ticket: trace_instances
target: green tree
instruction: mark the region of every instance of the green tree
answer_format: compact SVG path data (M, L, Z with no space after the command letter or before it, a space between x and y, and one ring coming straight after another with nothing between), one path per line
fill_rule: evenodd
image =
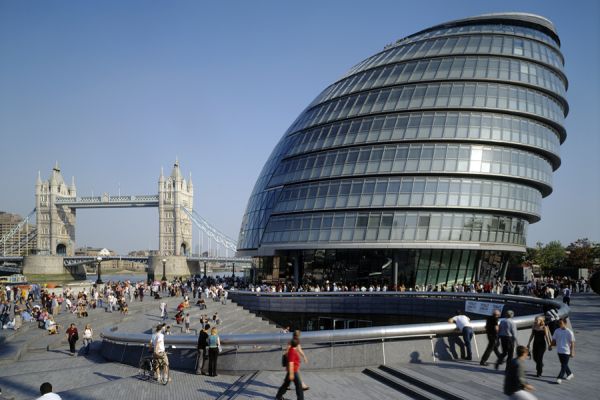
M539 264L543 269L548 270L552 269L561 268L566 258L565 248L563 246L559 241L552 241L547 244L543 247L542 243L537 243L537 255L535 259L536 264Z
M598 245L593 243L588 238L583 238L577 240L569 245L566 249L568 253L566 264L568 267L577 269L582 268L590 268L592 265L597 252Z

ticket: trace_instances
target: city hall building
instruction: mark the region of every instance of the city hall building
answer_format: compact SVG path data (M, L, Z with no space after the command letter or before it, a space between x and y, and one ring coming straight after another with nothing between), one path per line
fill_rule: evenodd
M540 220L541 200L552 192L552 174L560 165L559 147L566 137L564 120L568 112L566 97L567 84L559 38L552 23L541 16L517 13L483 15L444 23L403 38L357 64L343 77L326 88L296 119L272 152L255 184L242 222L237 254L256 257L256 281L308 283L330 281L353 283L382 282L403 284L407 287L488 281L504 275L510 254L525 252L527 226Z

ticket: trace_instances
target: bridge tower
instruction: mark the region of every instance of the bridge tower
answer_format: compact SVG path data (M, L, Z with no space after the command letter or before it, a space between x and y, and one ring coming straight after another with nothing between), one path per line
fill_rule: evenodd
M75 246L75 228L76 212L75 208L56 204L57 198L76 198L76 190L74 177L70 186L65 183L57 162L52 171L50 178L46 181L42 182L39 171L35 187L36 209L37 244L37 254L71 256L74 254Z
M170 176L165 179L162 169L159 179L159 254L163 256L186 256L191 254L192 246L192 222L187 213L182 210L182 206L191 212L193 208L193 185L191 175L186 182L181 173L178 160L176 160Z

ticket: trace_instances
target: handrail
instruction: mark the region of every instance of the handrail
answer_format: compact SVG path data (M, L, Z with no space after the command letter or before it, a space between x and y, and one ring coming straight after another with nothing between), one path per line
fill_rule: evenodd
M442 322L438 323L411 324L337 330L327 330L302 332L302 343L325 343L329 344L355 341L395 339L422 336L448 335L456 332L456 325L452 323ZM308 296L381 296L443 298L455 298L467 300L493 300L507 304L516 303L549 306L558 310L559 317L563 318L569 315L569 308L566 304L551 300L524 296L469 293L419 292L331 292L309 293L261 293L236 291L236 295L303 297ZM220 335L221 343L226 346L239 346L260 345L285 346L292 338L292 334L272 333L260 333L258 334L228 334ZM100 334L104 340L129 343L149 343L151 334L115 332L104 331ZM165 344L187 347L195 347L197 343L196 337L177 335L170 335L165 337ZM518 328L524 328L531 327L536 317L543 314L532 314L512 318ZM485 320L476 320L471 322L473 329L476 333L485 331Z

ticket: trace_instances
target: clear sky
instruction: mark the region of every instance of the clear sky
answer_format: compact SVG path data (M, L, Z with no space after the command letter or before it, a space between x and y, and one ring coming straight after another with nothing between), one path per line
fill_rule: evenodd
M68 183L74 175L79 195L103 194L156 194L161 165L168 174L177 156L184 174L193 173L196 211L236 239L249 194L264 162L285 130L316 95L355 64L398 39L441 22L489 12L514 11L538 13L554 21L560 34L569 82L568 98L571 110L566 122L568 137L562 148L562 165L554 176L554 194L543 200L542 221L529 227L528 245L557 239L566 244L584 236L600 242L600 2L592 1L361 1L158 1L0 1L0 210L26 215L34 206L34 187L38 169L45 180L57 160ZM115 210L77 210L77 244L106 247L122 252L158 246L158 217L156 209L123 209Z

